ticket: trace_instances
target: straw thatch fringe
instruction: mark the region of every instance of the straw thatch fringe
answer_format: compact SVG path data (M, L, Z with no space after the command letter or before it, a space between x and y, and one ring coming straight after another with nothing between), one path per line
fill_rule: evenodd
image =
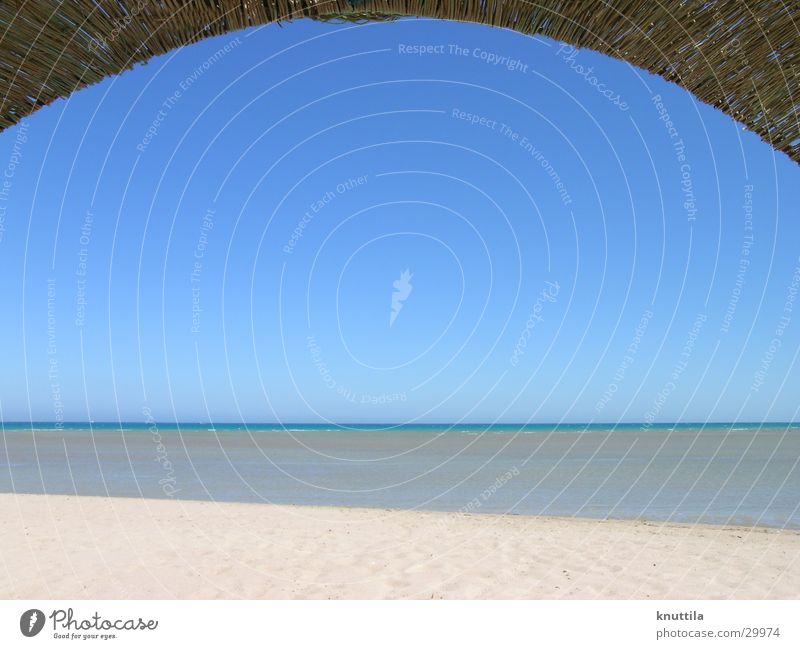
M481 23L509 28L525 34L539 34L583 48L588 48L619 58L677 83L703 101L730 115L777 149L800 163L800 76L798 50L799 7L797 0L606 0L312 0L2 0L0 10L0 129L7 127L58 98L169 50L212 36L260 24L307 17L324 20L365 21L411 15Z

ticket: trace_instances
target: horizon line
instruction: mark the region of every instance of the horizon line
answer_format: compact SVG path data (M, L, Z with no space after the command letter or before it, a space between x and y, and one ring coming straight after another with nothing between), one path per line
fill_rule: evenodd
M570 422L507 422L433 422L429 423L421 422L410 423L404 422L314 422L224 421L217 422L201 421L147 421L133 420L107 421L84 421L20 420L4 421L0 418L0 426L45 424L54 426L77 425L96 426L147 425L222 426L273 426L278 427L301 426L389 426L393 427L408 426L445 426L449 427L462 426L553 426L636 426L711 426L734 425L796 425L796 421L780 420L746 421L710 421L706 422L692 421L665 421L645 422L641 421L597 422L574 421Z

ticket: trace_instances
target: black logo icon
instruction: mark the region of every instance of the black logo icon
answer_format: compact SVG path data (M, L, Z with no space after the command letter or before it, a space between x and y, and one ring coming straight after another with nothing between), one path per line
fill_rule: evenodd
M42 629L45 623L45 615L41 610L35 609L30 609L22 614L20 621L20 629L23 635L27 637L32 637L37 635Z

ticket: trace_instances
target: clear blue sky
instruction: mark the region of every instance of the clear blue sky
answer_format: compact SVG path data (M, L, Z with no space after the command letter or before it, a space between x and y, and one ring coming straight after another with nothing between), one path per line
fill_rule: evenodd
M793 420L798 415L800 312L793 312L800 252L800 168L728 118L659 78L589 51L572 52L558 43L474 25L406 20L392 24L326 25L306 21L254 29L189 46L57 102L0 135L0 162L7 176L0 202L0 269L3 279L1 402L3 420L144 420L145 409L160 421L512 422Z

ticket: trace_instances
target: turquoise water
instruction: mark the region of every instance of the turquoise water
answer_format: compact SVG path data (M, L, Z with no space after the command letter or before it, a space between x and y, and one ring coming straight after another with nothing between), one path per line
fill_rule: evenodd
M416 509L738 524L800 528L800 428L785 424L686 424L646 428L641 425L463 425L385 426L275 425L143 424L22 424L4 424L0 449L0 492L74 494Z

